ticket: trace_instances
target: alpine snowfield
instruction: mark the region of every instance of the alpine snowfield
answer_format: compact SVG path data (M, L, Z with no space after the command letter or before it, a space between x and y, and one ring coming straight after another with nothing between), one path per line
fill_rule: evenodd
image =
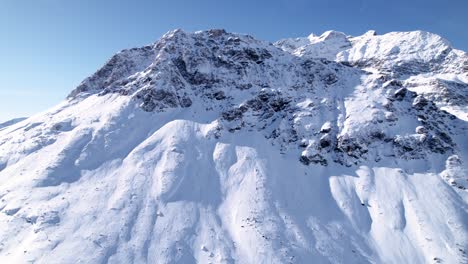
M357 38L333 31L304 38L280 40L274 44L257 40L250 36L211 30L191 33L175 29L153 44L120 52L73 91L67 99L54 108L21 121L0 125L0 263L468 263L468 172L468 54L451 47L448 41L428 32L397 32L379 35L371 31Z

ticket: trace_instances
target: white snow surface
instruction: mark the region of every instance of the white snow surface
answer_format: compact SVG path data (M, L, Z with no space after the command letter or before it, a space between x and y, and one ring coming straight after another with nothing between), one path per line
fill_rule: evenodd
M449 43L436 35L423 32L398 32L377 36L372 31L355 38L332 30L319 36L281 41L273 45L248 36L213 30L192 33L176 30L166 34L155 44L118 53L95 74L86 80L63 102L48 111L0 129L0 263L467 263L468 238L467 191L467 84L466 53L452 49ZM413 67L399 67L408 61Z

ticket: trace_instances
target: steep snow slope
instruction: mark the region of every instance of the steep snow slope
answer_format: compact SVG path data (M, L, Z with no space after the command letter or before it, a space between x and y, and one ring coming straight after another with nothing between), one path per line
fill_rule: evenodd
M466 75L467 70L440 60L438 72L418 72L410 76L387 62L390 72L376 62L385 55L341 63L344 54L355 47L358 40L335 32L309 37L320 49L309 47L297 54L291 45L284 51L271 44L246 36L215 30L192 33L177 30L168 33L153 45L120 52L72 92L67 100L51 110L0 130L0 263L11 263L354 263L465 263L468 244L466 121L462 121L467 101L456 94L466 93L465 86L432 92L410 85L411 78ZM456 116L441 109L440 103L454 95L458 101L447 106L460 105ZM379 44L405 46L388 36ZM437 49L446 42L430 44ZM414 60L402 55L398 60ZM429 55L415 54L418 59ZM302 38L299 44L308 45Z

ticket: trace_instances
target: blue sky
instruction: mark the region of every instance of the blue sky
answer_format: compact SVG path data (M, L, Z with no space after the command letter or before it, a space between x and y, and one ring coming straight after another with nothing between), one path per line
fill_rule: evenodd
M133 0L1 0L0 8L0 122L14 117L27 116L46 109L58 103L83 79L94 72L113 54L121 49L143 45L153 42L166 32L177 27L190 31L212 28L224 28L229 31L251 34L258 38L272 41L286 37L299 37L332 29L358 36L371 28L382 34L390 31L425 30L439 34L448 39L456 48L468 50L468 0L393 0L330 0L326 1L304 0L249 0L201 0L195 1L169 0L165 1Z

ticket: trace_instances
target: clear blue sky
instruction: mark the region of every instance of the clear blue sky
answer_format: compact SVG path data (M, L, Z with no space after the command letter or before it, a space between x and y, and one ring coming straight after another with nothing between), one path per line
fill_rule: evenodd
M0 0L0 122L13 117L26 116L46 109L58 103L83 79L94 72L113 54L121 49L144 45L155 41L164 33L177 27L190 31L212 28L224 28L229 31L251 34L258 38L272 41L286 37L306 36L312 33L318 34L329 29L339 30L352 35L359 35L371 28L382 34L389 31L424 30L439 34L448 39L457 48L468 51L468 0L329 0L325 1L307 0L185 0L150 1L146 0Z

